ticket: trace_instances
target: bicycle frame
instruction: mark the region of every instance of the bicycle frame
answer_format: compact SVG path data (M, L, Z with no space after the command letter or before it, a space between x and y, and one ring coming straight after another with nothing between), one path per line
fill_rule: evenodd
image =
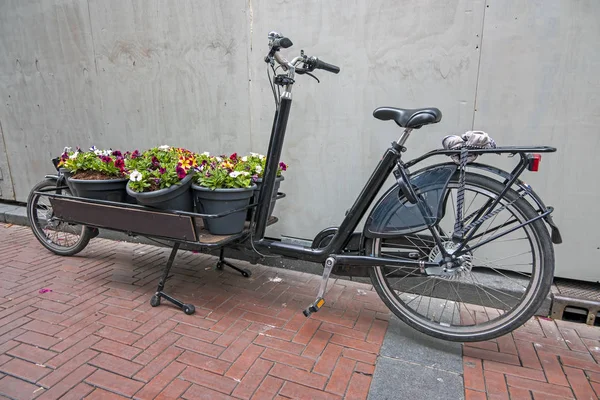
M336 265L348 265L356 267L371 267L379 265L417 267L422 271L427 267L439 266L438 263L422 261L400 260L391 258L356 255L340 254L349 242L358 225L395 166L398 167L398 178L408 182L408 168L432 156L460 154L460 150L434 150L406 163L401 162L401 155L411 130L405 130L400 139L392 144L386 151L359 195L330 241L325 247L316 249L282 242L265 238L268 211L274 188L277 170L283 146L287 123L292 103L291 86L289 84L281 96L279 106L276 111L271 134L263 183L257 205L256 222L251 240L254 247L264 249L271 253L301 260L322 263L330 257L334 257ZM520 154L521 160L511 173L505 176L504 189L498 197L482 208L474 220L481 218L496 207L527 166L526 154L532 152L555 152L555 148L544 146L537 147L506 147L490 149L477 149L470 151L475 154L495 153L500 154ZM541 215L514 228L484 241L481 245L513 231L540 218L547 218L553 209L549 207L544 209ZM475 235L479 226L474 226L466 235L460 246L453 254L458 255L463 253L464 244ZM431 227L429 227L434 239L445 257L447 255L438 233Z

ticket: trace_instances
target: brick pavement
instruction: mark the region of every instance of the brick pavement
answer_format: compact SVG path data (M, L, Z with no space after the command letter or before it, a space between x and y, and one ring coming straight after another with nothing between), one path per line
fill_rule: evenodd
M319 277L308 274L259 266L249 266L254 275L249 280L230 270L214 271L214 257L190 252L180 252L173 268L174 277L167 283L167 292L195 305L197 314L189 316L167 304L152 309L149 303L169 249L143 245L94 239L80 255L73 257L55 256L41 247L27 227L0 225L0 394L10 398L25 399L134 398L139 399L256 398L363 399L367 396L377 356L387 328L389 313L369 285L332 279L325 309L307 319L301 314L302 309L314 299ZM589 360L574 358L572 369ZM52 289L43 294L39 289Z
M464 382L467 400L518 399L534 400L543 399L599 399L600 392L600 328L580 324L542 318L534 318L513 332L496 340L463 345Z

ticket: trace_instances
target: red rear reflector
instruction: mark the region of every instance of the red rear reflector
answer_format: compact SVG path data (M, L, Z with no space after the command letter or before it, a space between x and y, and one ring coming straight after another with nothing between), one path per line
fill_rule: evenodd
M528 170L535 172L539 171L539 167L541 160L541 154L532 154L528 155Z

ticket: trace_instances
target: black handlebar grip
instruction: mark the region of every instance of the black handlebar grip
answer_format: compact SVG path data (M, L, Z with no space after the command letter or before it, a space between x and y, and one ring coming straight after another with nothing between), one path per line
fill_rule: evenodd
M281 38L279 43L281 47L285 49L290 47L293 45L292 41L288 38L286 37L282 37L284 38Z
M340 68L337 66L330 64L329 64L318 59L317 59L315 64L315 68L325 70L336 74L340 72Z

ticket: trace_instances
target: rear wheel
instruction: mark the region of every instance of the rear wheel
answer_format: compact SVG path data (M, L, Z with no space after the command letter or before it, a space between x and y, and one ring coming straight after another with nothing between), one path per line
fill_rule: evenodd
M418 267L379 266L369 270L372 283L385 304L404 322L423 333L446 340L465 342L487 340L504 335L526 322L542 304L550 288L554 270L554 257L552 244L543 220L537 220L468 252L461 261L460 267L445 271L443 267L427 269L427 275L421 274ZM366 244L374 256L437 262L441 259L440 251L429 229L394 239L374 239ZM498 234L504 233L537 216L537 212L513 190L509 190L495 210L502 209L483 223L465 248L469 249ZM463 206L464 226L478 219L476 211L500 194L504 185L488 177L467 173ZM451 238L456 217L456 206L458 179L453 177L442 200L443 213L435 228L442 238L442 245L450 253L459 246Z
M91 230L84 225L72 224L61 221L55 218L49 197L37 194L34 192L46 189L56 187L56 181L48 179L37 184L32 190L28 198L27 205L27 215L32 231L41 244L49 250L58 255L67 256L75 255L85 248L91 238ZM71 196L71 192L67 189L61 189L56 192L52 191L52 193Z

